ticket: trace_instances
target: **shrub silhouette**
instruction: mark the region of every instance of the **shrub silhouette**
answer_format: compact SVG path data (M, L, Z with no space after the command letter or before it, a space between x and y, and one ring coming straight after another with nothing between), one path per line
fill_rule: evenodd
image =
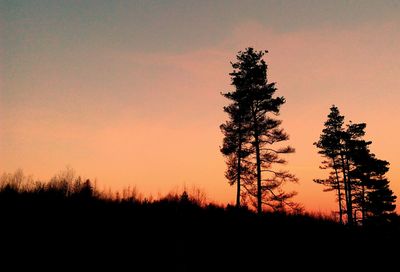
M333 253L336 245L346 243L357 245L357 251L352 247L340 249L342 254L352 253L353 258L372 252L376 252L375 248L382 248L399 241L399 221L397 216L390 225L380 228L349 228L327 218L302 213L296 214L287 214L283 212L264 213L259 217L245 206L238 209L231 205L225 206L208 203L200 205L188 191L172 193L158 199L145 199L135 198L128 194L120 194L119 198L103 194L88 180L83 181L78 177L71 181L63 179L47 183L41 182L30 182L30 186L24 186L24 182L15 183L13 179L2 178L0 190L0 229L2 236L2 247L10 249L18 246L20 259L37 255L36 260L51 259L60 265L69 264L82 266L82 263L94 267L107 263L117 266L143 267L147 270L180 271L204 271L212 268L220 271L257 268L258 264L247 261L253 258L268 259L287 256L281 252L295 252L293 258L306 247L313 258L323 258L328 254ZM229 261L232 257L232 249L239 245L241 249L241 256L235 262ZM309 265L308 259L298 258L296 263L298 267ZM255 240L253 234L266 232L272 235L260 235L259 240ZM261 243L266 246L256 252L252 249ZM243 235L240 240L235 239L238 229ZM63 253L64 251L74 252L73 256ZM7 255L3 255L3 259L7 260Z

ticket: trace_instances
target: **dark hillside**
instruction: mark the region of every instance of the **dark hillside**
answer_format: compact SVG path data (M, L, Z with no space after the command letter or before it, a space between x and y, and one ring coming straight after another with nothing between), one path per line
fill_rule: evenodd
M40 190L21 191L11 187L3 186L0 195L0 202L2 245L5 260L17 256L24 260L33 259L33 265L47 264L49 260L59 265L68 266L76 264L94 267L106 265L129 267L142 267L146 270L185 271L207 271L219 267L222 271L263 266L269 263L285 267L294 265L307 267L316 260L327 260L339 252L343 256L350 252L353 259L359 256L376 255L399 241L399 225L397 221L385 227L367 229L359 228L350 229L335 222L302 214L294 215L279 213L265 213L260 216L246 209L238 210L231 206L223 207L212 205L199 206L196 202L185 194L178 196L170 196L154 201L131 199L104 199L91 187L83 187L75 192L66 193L59 188L50 189L45 186ZM263 247L260 251L254 249L261 239ZM287 257L294 262L279 262ZM26 262L17 262L13 265L26 265Z

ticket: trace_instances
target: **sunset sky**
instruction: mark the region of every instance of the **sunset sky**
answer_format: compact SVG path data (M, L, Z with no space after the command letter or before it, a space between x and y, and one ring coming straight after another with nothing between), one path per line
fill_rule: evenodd
M156 196L184 186L196 186L205 190L210 200L222 203L235 202L235 188L229 186L224 177L225 163L219 151L223 136L218 128L227 118L222 107L228 103L219 93L231 90L229 73L237 52L249 46L270 51L265 58L269 66L269 80L277 83L277 95L286 97L280 117L291 138L289 144L296 148L296 153L288 156L289 163L286 167L300 179L299 184L292 187L299 193L296 198L307 210L327 212L336 208L334 195L322 192L323 186L312 183L313 178L324 178L327 174L318 168L322 160L313 144L318 138L331 105L336 104L349 121L367 123L366 139L374 141L370 149L380 158L392 163L388 176L395 194L400 197L400 1L111 1L107 0L87 1L0 1L0 172L12 172L19 168L39 179L48 179L69 164L79 175L96 180L100 186L117 190L133 184L142 194Z

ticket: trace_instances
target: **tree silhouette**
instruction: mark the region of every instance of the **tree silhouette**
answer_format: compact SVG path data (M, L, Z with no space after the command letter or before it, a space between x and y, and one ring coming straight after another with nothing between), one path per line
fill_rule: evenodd
M337 107L333 105L330 109L330 114L328 115L328 119L324 124L324 128L320 137L319 141L314 143L320 150L318 153L322 155L327 159L322 162L322 165L320 168L325 169L331 168L333 170L327 179L315 179L314 181L320 184L323 184L329 188L324 191L336 190L339 210L339 222L343 224L342 191L344 188L339 177L339 172L343 166L340 159L341 149L341 136L343 132L343 128L344 116L341 115ZM343 180L346 180L345 172L343 170Z
M347 175L350 186L349 192L350 200L350 206L352 209L352 219L355 224L357 221L357 212L361 211L362 215L362 220L364 223L365 215L365 197L367 181L366 181L365 177L369 176L368 172L374 167L374 163L370 164L372 162L370 159L370 153L368 147L371 143L364 140L363 137L365 134L366 123L354 124L350 122L347 126L346 131L342 134L346 145L346 151Z
M327 179L314 179L316 183L322 184L328 187L325 191L336 190L339 209L339 221L342 223L343 208L342 203L343 198L342 191L344 191L344 195L347 219L347 224L352 225L358 222L357 216L357 212L361 212L361 220L364 225L368 218L377 218L382 219L395 209L394 202L396 198L388 186L388 181L384 176L388 169L389 163L375 158L375 155L371 153L369 149L370 141L364 141L366 123L355 123L350 122L344 129L344 116L342 116L336 106L332 106L320 138L318 142L314 143L319 149L319 153L327 159L322 162L321 169L333 169Z
M395 203L396 197L393 192L389 187L389 181L382 176L378 176L378 178L371 181L369 185L370 190L367 194L365 204L366 216L366 220L376 224L386 223L389 220L395 215L394 211L396 207Z
M233 177L238 184L238 192L240 188L239 182L243 176L243 187L247 196L255 197L257 212L261 214L263 204L276 209L282 209L287 204L294 206L288 200L296 193L285 193L282 189L282 185L288 181L298 181L295 177L286 171L272 170L273 164L285 164L287 162L278 155L295 152L291 146L273 148L274 144L288 140L289 136L280 127L281 121L274 118L273 115L279 115L280 107L286 100L282 97L273 97L276 90L275 83L269 83L267 79L267 65L263 59L264 54L268 51L257 51L250 47L243 51L239 51L236 57L237 61L232 64L233 70L230 74L234 91L223 93L224 96L233 102L223 109L229 114L230 120L220 127L225 135L223 148L221 150L224 155L234 155L227 160L228 167L227 176L232 184ZM268 172L269 176L263 179L262 172ZM235 167L234 161L238 162Z
M220 150L222 154L227 157L227 169L225 175L231 185L237 184L236 207L240 207L241 185L241 181L242 175L246 175L247 170L245 164L244 159L248 157L251 153L248 147L245 146L250 142L246 128L249 118L240 103L238 102L244 99L237 95L234 102L228 106L224 107L224 111L228 113L229 119L226 123L222 124L220 128L224 135L223 144ZM230 94L223 94L226 98L231 98Z
M356 191L354 201L356 210L361 212L361 219L363 224L370 223L383 223L389 219L396 206L395 203L396 197L389 188L389 182L385 176L389 169L389 162L383 160L377 159L375 155L368 149L371 142L367 142L363 140L353 141L351 148L351 158L353 162L353 169L349 174L355 182L356 187L355 190ZM354 216L356 221L358 219Z
M323 162L323 169L331 168L333 170L330 174L329 178L324 180L316 179L315 182L328 186L329 190L336 190L339 207L339 220L343 223L342 214L342 197L341 190L344 190L344 195L347 219L347 224L352 225L355 221L353 211L353 201L357 196L356 190L360 184L352 174L357 167L357 163L355 159L361 150L370 144L361 139L365 134L365 129L366 125L364 123L358 124L348 124L344 129L344 116L340 115L339 109L334 105L330 109L330 113L327 120L324 125L325 126L318 142L314 143L320 150L319 153L329 160Z

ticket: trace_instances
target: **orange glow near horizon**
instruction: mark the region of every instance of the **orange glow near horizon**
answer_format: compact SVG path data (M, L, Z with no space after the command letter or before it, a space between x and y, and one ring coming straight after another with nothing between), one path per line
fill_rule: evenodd
M398 25L390 22L381 25L367 24L344 30L328 28L278 33L255 22L247 22L236 26L232 32L215 45L179 53L163 52L147 53L125 50L94 48L92 52L85 52L87 58L93 60L55 69L49 61L26 75L26 81L8 83L13 88L24 91L20 96L21 104L1 98L0 119L0 171L11 172L19 168L39 179L47 179L69 164L78 174L97 181L100 188L107 187L117 190L133 185L143 194L156 196L177 188L197 186L206 192L210 200L220 203L234 203L235 187L230 187L224 177L225 163L218 149L223 138L218 126L227 119L222 109L228 102L219 93L231 89L229 75L231 68L229 62L235 59L236 52L248 46L270 50L265 59L269 65L269 80L277 83L277 94L285 97L287 102L282 108L283 127L290 136L289 144L296 148L296 153L287 156L289 163L286 167L299 178L299 184L289 186L298 192L296 199L309 211L328 213L337 209L333 193L323 193L323 186L312 183L313 178L326 178L326 173L318 168L322 159L313 144L318 139L331 104L337 105L347 121L367 122L367 139L373 142L371 148L378 158L387 160L392 164L388 175L392 189L400 198L400 149L397 136L400 132L398 102L400 98L400 53L398 49L400 38ZM29 97L26 93L40 91L42 95ZM60 57L60 62L67 62L67 55Z

